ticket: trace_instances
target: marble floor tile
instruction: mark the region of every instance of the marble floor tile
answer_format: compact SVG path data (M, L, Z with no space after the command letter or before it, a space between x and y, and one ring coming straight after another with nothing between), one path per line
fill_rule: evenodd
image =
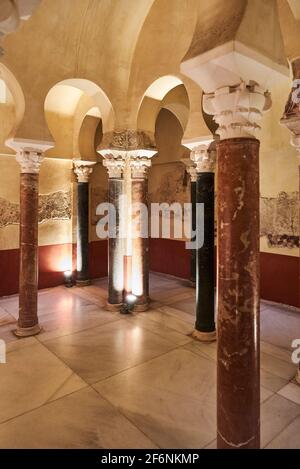
M274 395L274 393L268 389L267 389L262 386L260 388L260 402L262 403L264 402L272 396Z
M139 430L96 392L90 388L86 388L50 403L33 411L0 425L0 448L71 448L75 449L86 448L155 448L154 444Z
M0 397L0 422L4 421L43 405L59 396L75 391L87 385L77 376L63 363L42 345L37 342L33 345L12 350L7 355L7 363L1 366Z
M136 324L162 337L177 345L183 345L193 340L193 339L184 333L185 327L184 329L185 324L184 322L181 333L167 326L172 322L172 317L170 321L160 322L151 319L151 311L146 313L138 313L135 315L128 315L126 319L132 324Z
M78 297L69 291L72 290L61 286L50 289L40 290L38 296L38 314L40 318L44 314L48 314L51 312L77 312L81 311L82 312L86 310L95 309L95 305L90 300ZM0 306L17 319L18 317L18 296L13 297L1 301Z
M209 443L209 444L204 447L204 449L217 449L217 439L215 438L214 440Z
M261 446L264 447L270 442L289 424L300 414L300 406L278 395L274 395L268 399L262 404L261 409Z
M193 317L195 321L196 313L196 302L194 294L193 296L182 300L173 302L173 301L168 303L173 307L193 316Z
M261 369L265 370L271 373L276 376L278 376L284 379L288 380L292 379L295 374L296 366L290 360L290 364L286 361L279 359L273 355L268 354L261 351Z
M17 321L16 320L12 315L8 313L3 309L1 309L0 312L0 339L4 340L7 343L18 340L17 339L15 335L14 335L12 331L16 329L17 325Z
M215 391L216 373L211 361L183 349L177 349L137 367L133 368L94 385L97 391L119 409L147 435L153 441L162 448L202 448L214 439L216 434L216 395Z
M299 405L300 405L300 386L297 384L292 383L288 383L287 385L280 390L279 389L278 394L294 402Z
M289 425L266 446L267 449L300 449L300 437L299 439L300 431L300 415L289 424Z
M300 313L290 311L281 306L275 307L273 305L261 312L261 340L291 351L291 343L295 338L299 338L300 330Z
M49 340L44 342L45 346L57 356L88 383L93 383L162 354L174 348L175 344L155 334L136 324L130 324L129 321L123 319L94 328Z
M157 308L157 312L158 311L164 315L168 315L173 317L179 319L179 320L191 325L191 331L194 329L195 319L193 316L171 306L162 306Z
M263 386L267 389L273 392L277 392L286 385L289 381L273 374L261 368L260 373L260 377L261 385Z
M139 313L137 317L146 318L156 323L162 327L167 327L178 332L183 335L188 336L192 332L193 328L190 323L185 322L184 320L180 319L175 315L173 315L174 310L168 311L168 307L165 307L162 312L161 308L156 309L152 309L144 313Z
M70 293L74 295L89 301L90 302L91 302L96 306L104 308L106 304L107 296L107 290L101 289L101 288L94 285L92 287L88 286L84 287L76 287L76 286L71 289L70 288Z
M273 356L290 364L291 363L291 359L292 349L287 349L278 347L272 344L265 342L261 340L260 343L260 351L268 354Z
M40 317L40 324L42 328L42 332L38 336L38 341L44 342L50 339L73 333L102 325L119 319L118 316L99 308L98 310L94 304L94 310L76 311L61 311L58 313L53 313L45 314Z
M217 344L216 342L208 343L201 343L201 342L194 339L191 342L186 345L185 344L185 349L187 349L193 352L201 355L212 360L216 363L217 359Z

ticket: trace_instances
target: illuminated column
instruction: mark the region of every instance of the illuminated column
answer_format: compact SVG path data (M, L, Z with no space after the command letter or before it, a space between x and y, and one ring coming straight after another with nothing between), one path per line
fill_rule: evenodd
M192 149L190 157L195 164L197 177L196 188L196 204L203 204L204 212L204 237L203 246L196 249L196 316L195 329L191 335L196 339L205 342L210 342L216 340L216 336L214 312L214 211L214 180L215 152L209 151L207 146L200 145ZM197 224L203 221L197 220ZM196 227L197 231L200 227Z
M291 66L293 75L293 87L288 98L287 104L286 104L283 116L280 122L290 130L292 134L291 139L291 144L295 147L299 158L300 156L300 57L291 62ZM296 381L300 386L300 363L296 373ZM300 196L300 165L299 167L299 198ZM300 305L300 283L299 284L299 307ZM299 258L299 273L300 271L300 256ZM299 212L300 210L300 200L299 202ZM299 224L300 222L300 212L299 214ZM300 282L300 276L298 281Z
M44 158L44 152L48 149L52 147L52 143L16 140L9 143L9 146L17 152L16 158L20 166L21 171L20 178L20 261L19 284L19 313L17 329L13 332L20 337L25 337L35 335L39 333L41 329L39 325L37 307L38 277L38 204L39 176L40 166Z
M108 297L107 308L113 311L117 311L121 309L123 302L124 276L124 240L121 235L121 213L124 208L122 205L122 197L124 193L124 181L122 177L125 165L125 160L121 157L117 155L115 157L112 153L104 155L103 164L107 169L109 178L108 185L108 200L114 212L109 214L110 220L108 247Z
M150 157L135 156L130 158L129 164L131 169L131 175L132 179L131 184L132 228L132 292L137 298L134 308L135 311L144 311L148 309L149 299L149 251L148 228L148 188L147 173L148 169L151 165Z
M77 185L77 274L76 283L80 286L82 286L90 284L89 275L89 177L93 170L93 166L95 163L86 161L76 160L74 163L74 173L76 174L78 182Z

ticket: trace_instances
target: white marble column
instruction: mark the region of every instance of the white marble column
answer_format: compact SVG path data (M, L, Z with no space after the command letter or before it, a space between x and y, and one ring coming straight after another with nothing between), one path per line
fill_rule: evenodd
M149 156L135 156L129 158L129 164L131 171L131 225L132 229L131 250L132 254L131 267L131 293L136 296L136 301L134 307L135 311L147 311L149 302L149 241L148 218L148 185L147 174L152 162Z
M109 215L110 220L108 246L108 272L109 276L108 283L108 293L107 310L118 311L122 308L123 302L124 278L124 239L122 231L123 202L124 192L124 182L123 175L125 167L125 159L117 152L105 153L103 155L103 164L107 169L109 178L108 185L108 200L115 212Z

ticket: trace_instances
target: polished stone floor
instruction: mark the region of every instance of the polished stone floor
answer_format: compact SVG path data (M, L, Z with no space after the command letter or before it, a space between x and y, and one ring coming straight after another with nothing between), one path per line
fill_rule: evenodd
M17 340L11 332L15 327L19 299L15 296L0 299L0 338L7 342L7 363L0 366L0 448L216 448L216 344L205 345L195 342L188 335L193 330L195 291L183 281L158 274L151 274L151 308L149 312L126 316L105 311L106 279L97 280L89 287L68 289L62 286L39 291L39 314L43 332L36 337ZM262 446L268 448L300 448L300 387L294 382L295 368L291 361L291 341L300 336L300 313L261 302L261 386Z

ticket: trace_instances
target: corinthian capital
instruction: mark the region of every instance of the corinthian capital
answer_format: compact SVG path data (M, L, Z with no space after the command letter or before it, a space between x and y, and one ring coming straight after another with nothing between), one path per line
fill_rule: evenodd
M40 166L44 158L44 154L35 150L25 150L19 149L16 155L16 159L17 161L20 165L21 169L21 173L27 173L38 174L40 170Z
M125 158L117 153L107 153L103 155L103 166L107 168L109 178L120 178L122 177L125 166Z
M291 143L296 149L300 157L300 58L296 58L291 62L291 66L293 74L293 82L291 91L286 104L282 119L281 118L280 123L289 129L291 133Z
M220 88L212 93L205 94L203 98L203 108L206 113L214 116L214 119L219 126L217 132L221 139L245 137L255 138L261 128L259 124L264 112L270 109L271 105L271 101L270 94L261 88L255 83L247 84L243 82L236 86L231 86Z
M151 165L151 161L149 157L141 156L142 157L136 156L132 156L134 157L130 157L129 164L131 171L132 178L137 179L143 179L147 178L147 173L148 169Z
M205 145L200 145L195 147L194 147L191 152L190 159L195 163L195 167L196 173L205 172L214 172L215 166L215 152L211 151L209 151L209 148Z
M77 176L78 182L88 182L89 178L93 171L93 167L96 163L95 162L91 162L79 160L73 161L74 165L74 172Z

